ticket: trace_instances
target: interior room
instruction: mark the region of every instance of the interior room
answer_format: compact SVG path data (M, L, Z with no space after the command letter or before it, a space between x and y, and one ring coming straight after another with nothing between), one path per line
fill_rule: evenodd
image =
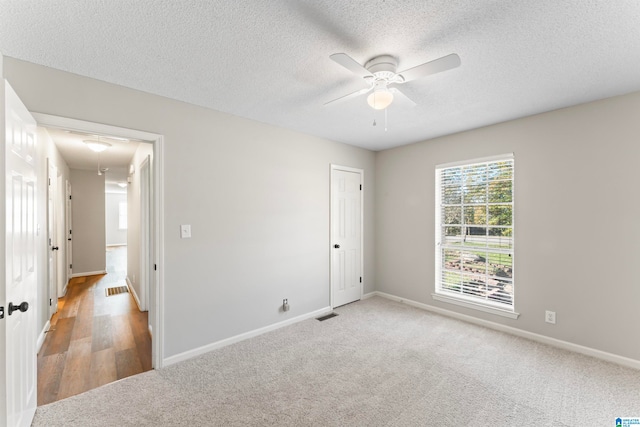
M0 425L174 425L184 422L195 425L618 425L640 415L640 287L635 266L640 255L640 201L634 196L640 155L640 4L636 2L476 2L322 1L222 2L54 3L6 1L0 19L3 121L3 223L0 340L8 351L0 353L0 378L8 384L0 393ZM127 190L127 238L106 239L106 193L102 193L100 248L127 243L127 271L123 282L136 312L143 313L150 355L148 371L39 407L39 355L50 331L55 304L74 274L103 275L107 264L82 265L90 249L52 250L48 215L82 217L65 202L49 210L48 179L55 175L58 198L72 190L100 177L96 155L89 170L76 170L50 142L62 131L140 143L121 166ZM66 236L65 221L55 221L58 236Z

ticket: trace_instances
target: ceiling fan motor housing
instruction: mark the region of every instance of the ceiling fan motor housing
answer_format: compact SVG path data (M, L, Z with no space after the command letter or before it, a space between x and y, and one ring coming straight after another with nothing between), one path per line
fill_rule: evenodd
M371 59L365 64L365 68L372 73L377 81L381 80L390 83L394 80L397 75L396 73L397 65L397 59L390 55L381 55Z
M365 68L373 74L377 72L390 72L395 74L396 69L397 65L397 60L393 56L389 55L381 55L371 59L365 64Z

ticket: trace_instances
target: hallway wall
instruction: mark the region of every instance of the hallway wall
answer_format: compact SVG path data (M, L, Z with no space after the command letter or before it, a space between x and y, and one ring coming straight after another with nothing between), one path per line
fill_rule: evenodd
M92 274L98 274L106 271L106 256L105 203L105 175L97 175L96 171L90 171L71 169L70 173L72 189L73 241L73 276Z

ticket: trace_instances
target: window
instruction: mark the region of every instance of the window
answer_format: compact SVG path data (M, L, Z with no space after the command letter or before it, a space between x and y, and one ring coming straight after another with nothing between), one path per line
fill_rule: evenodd
M127 228L127 202L119 202L119 207L118 226L120 230L126 230Z
M433 298L478 308L480 306L513 312L514 300L514 250L513 193L514 161L512 155L476 160L460 164L439 166L436 170L436 291Z

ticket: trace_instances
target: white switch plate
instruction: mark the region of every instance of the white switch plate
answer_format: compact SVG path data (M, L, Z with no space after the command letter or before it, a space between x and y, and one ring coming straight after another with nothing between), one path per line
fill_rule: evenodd
M180 228L180 237L184 239L185 238L191 238L191 226L189 225L181 225Z
M554 324L556 323L556 313L552 311L546 311L545 314L545 320L547 323Z

